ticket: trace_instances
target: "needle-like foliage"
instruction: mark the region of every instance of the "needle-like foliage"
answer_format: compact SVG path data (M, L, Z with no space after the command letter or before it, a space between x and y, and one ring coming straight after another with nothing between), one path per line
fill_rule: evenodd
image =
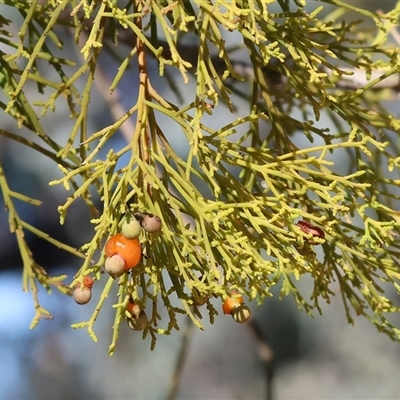
M17 11L23 22L16 37L10 34L12 22L0 16L0 86L4 94L1 109L37 136L37 141L28 140L17 130L11 132L0 129L0 134L32 148L39 156L51 157L64 176L50 185L65 185L66 201L59 208L62 225L72 204L82 198L94 216L94 237L78 250L57 241L23 220L13 204L16 198L38 206L40 202L11 190L0 163L0 184L12 231L16 234L23 262L24 289L32 291L37 312L32 325L50 314L39 305L36 285L55 286L66 294L88 274L105 283L90 320L73 326L86 327L95 340L93 326L113 285L118 285L118 299L114 299L115 321L110 353L114 350L129 298L147 311L148 323L143 336L151 334L153 347L157 336L179 329L177 314L185 314L202 330L201 318L208 314L211 323L220 312L220 304L232 290L260 303L272 296L271 287L279 285L281 296L293 296L299 307L310 314L321 311L320 302L329 303L332 295L341 296L349 323L362 314L393 339L400 340L400 331L391 318L398 312L399 268L399 149L397 136L400 120L388 112L385 101L395 97L399 78L398 46L391 40L400 20L400 3L389 13L372 12L338 0L315 1L259 0L91 0L64 0L34 1L0 0ZM163 229L158 234L141 233L144 256L140 265L116 280L101 273L105 260L104 241L121 230L122 219L127 213L149 212L160 217ZM100 60L104 52L120 54L125 53L116 72L103 92L116 94L124 74L137 74L138 91L132 94L131 105L110 124L93 133L87 129L93 88L102 75ZM23 234L29 231L84 260L69 286L60 283L66 277L50 277L34 260ZM69 136L57 143L42 126L48 112L66 106L74 123ZM73 36L79 61L64 59L60 31ZM134 121L126 146L113 151L113 138ZM314 280L311 294L300 293L296 283L306 275ZM38 102L25 94L33 82L47 98ZM185 140L189 151L183 157L172 132ZM301 230L300 219L317 228L313 231ZM338 153L349 171L334 165ZM101 200L101 210L96 209L93 193ZM165 118L170 119L169 132L165 130ZM156 63L160 77L154 74Z

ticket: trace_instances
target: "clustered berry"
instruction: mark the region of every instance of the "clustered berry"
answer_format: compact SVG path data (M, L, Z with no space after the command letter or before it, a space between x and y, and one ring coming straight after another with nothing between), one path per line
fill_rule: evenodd
M140 263L142 255L142 250L141 245L137 237L130 239L126 237L121 233L118 233L113 236L106 242L105 249L106 260L105 263L105 270L113 277L117 277L135 267Z
M138 238L141 232L141 226L137 219L133 216L129 216L124 219L121 229L121 234L128 239L131 239Z
M105 265L105 269L111 276L115 278L120 276L124 273L139 265L142 257L142 250L141 245L138 239L142 229L147 232L151 233L155 233L160 231L162 227L161 219L156 215L148 213L137 213L134 215L127 215L124 219L121 228L121 233L118 233L110 238L105 245L105 253L106 257Z
M106 271L111 277L116 278L136 267L140 264L142 257L142 249L139 239L142 229L146 232L151 233L156 233L161 231L162 227L162 222L160 218L153 214L140 212L133 215L127 215L122 222L121 228L121 232L116 234L109 238L105 245L105 252L106 258L104 266ZM223 313L232 316L233 320L239 323L246 323L251 317L251 310L244 302L243 297L235 291L231 291L224 301L222 307ZM140 305L133 300L130 294L125 309L125 317L130 328L137 331L142 331L147 327L149 322L146 313ZM90 276L85 276L82 281L77 283L73 292L73 297L76 302L81 305L86 304L90 301L92 294L92 288L94 281ZM318 227L312 225L308 222L303 220L297 222L296 225L304 234L313 236L306 238L307 242L312 245L320 244L320 241L315 239L324 239L325 235L324 231ZM195 287L194 290L193 305L197 307L204 305L209 299L208 295L200 293Z
M249 320L251 316L251 312L248 306L244 304L243 297L239 294L235 292L231 292L229 296L225 300L222 306L223 313L231 315L234 320L239 323L244 323Z
M78 282L75 287L73 293L73 297L76 303L80 305L82 305L87 304L90 300L92 296L92 290L91 290L94 283L94 279L89 276L85 276L83 279L82 286L80 282Z
M146 232L153 234L161 231L162 227L162 221L158 216L148 213L135 213L137 214L125 216L121 226L121 232L117 233L109 238L105 245L104 249L106 258L104 266L106 272L115 279L139 265L142 258L142 249L139 239L142 229ZM251 316L251 311L244 303L242 296L235 292L231 292L222 305L223 313L231 315L234 320L239 323L243 323L249 320ZM146 314L139 304L135 302L130 294L125 309L125 317L130 328L137 331L142 331L147 327L149 322ZM94 281L90 276L85 276L82 283L78 282L75 287L73 294L74 300L80 305L86 304L90 301L92 294L92 288ZM208 300L208 296L200 293L195 288L196 294L193 300L194 306L203 306Z
M131 296L129 299L125 311L125 313L128 325L132 330L141 331L147 327L148 323L148 319L145 310L141 309L139 305L135 303Z
M161 219L156 215L148 213L136 213L138 214L125 216L121 226L121 231L109 238L105 245L104 249L106 257L104 267L107 273L114 278L118 277L138 266L142 258L142 248L138 238L139 238L142 229L149 233L155 233L160 231L162 227ZM130 298L127 306L125 312L128 323L132 330L142 330L147 326L148 322L145 312ZM88 303L92 296L92 288L94 281L90 276L85 276L82 283L78 282L73 291L73 297L76 302L81 305Z

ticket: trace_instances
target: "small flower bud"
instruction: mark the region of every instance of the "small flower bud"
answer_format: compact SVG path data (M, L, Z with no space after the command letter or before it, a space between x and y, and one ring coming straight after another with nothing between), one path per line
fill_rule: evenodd
M130 216L129 217L125 217L125 219L123 223L121 228L121 232L125 237L129 239L133 239L139 237L141 231L141 227L139 223L134 216Z
M92 295L92 291L91 288L87 287L83 286L85 287L76 287L73 292L73 297L75 301L77 304L82 305L87 304L90 300Z
M87 275L83 277L82 284L80 283L82 282L77 282L75 286L76 288L80 288L82 285L83 283L83 287L89 288L90 289L92 288L94 283L94 279L91 276Z
M91 289L94 283L94 279L88 275L83 278L83 286L87 288Z
M122 275L125 270L126 264L124 259L121 255L117 254L115 254L106 258L105 262L104 267L107 273L114 278L119 276Z

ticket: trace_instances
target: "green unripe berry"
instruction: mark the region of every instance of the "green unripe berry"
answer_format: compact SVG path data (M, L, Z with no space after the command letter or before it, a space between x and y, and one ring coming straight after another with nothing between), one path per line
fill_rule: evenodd
M121 230L121 232L126 238L131 239L138 238L140 234L141 230L141 227L139 222L132 216L124 219Z

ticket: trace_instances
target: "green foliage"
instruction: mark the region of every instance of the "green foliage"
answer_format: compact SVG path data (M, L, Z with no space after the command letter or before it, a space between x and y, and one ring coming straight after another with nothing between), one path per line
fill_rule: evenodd
M309 2L306 12L306 1L263 0L243 1L134 0L120 3L112 0L34 1L1 0L18 11L23 20L18 36L10 35L10 21L0 18L0 40L10 51L1 50L0 86L8 99L0 104L20 125L36 133L38 141L29 141L21 133L0 130L2 135L32 148L39 154L53 159L64 176L50 185L63 185L67 191L65 204L60 205L61 225L68 216L69 207L80 198L92 212L95 229L92 240L77 250L55 240L22 220L14 207L15 198L38 206L40 202L10 190L2 168L0 172L0 183L9 216L11 230L15 232L23 261L24 288L33 292L37 312L33 323L48 315L37 300L37 284L70 294L70 288L89 274L106 283L90 320L73 326L86 327L95 340L94 323L113 285L119 284L113 337L109 353L113 353L129 295L147 311L149 322L143 336L150 334L154 346L157 334L167 334L178 328L177 314L185 314L202 330L201 317L207 312L212 322L219 311L214 308L233 289L260 303L271 295L271 288L279 284L281 296L293 295L299 307L310 314L340 292L350 324L356 315L363 315L393 339L400 340L400 332L390 319L400 310L396 305L400 274L398 262L400 247L396 232L399 228L399 148L395 139L400 121L385 109L382 101L390 99L394 90L377 88L399 73L398 50L388 39L392 28L399 26L400 5L385 15L350 6L350 2L331 1ZM132 62L138 65L139 92L132 94L132 106L111 124L92 134L87 128L90 100L98 75L100 55L121 42L127 52L106 92L115 92ZM100 273L106 256L100 251L108 237L119 231L126 211L156 213L164 223L160 234L140 234L145 256L140 266L117 281ZM35 262L23 235L27 230L84 260L69 287L60 283L62 277L50 277ZM41 125L48 111L68 105L74 125L65 143L56 143ZM81 57L79 63L63 58L63 46L58 34L61 25L72 34ZM185 137L189 148L187 156L180 156L160 122L161 116L170 118L176 136ZM325 230L325 238L317 248L308 242L309 237L294 223L301 218ZM130 140L124 148L114 152L110 141L134 116L136 121ZM159 79L149 74L149 64L157 61L163 85L170 84L174 94L165 99ZM33 83L49 96L40 102L26 98L25 88ZM300 294L295 281L310 275L315 283L311 295ZM191 99L186 105L176 101L183 83L196 86ZM237 68L235 53L242 59L246 50L252 79ZM350 163L346 174L331 161L338 153ZM368 79L354 89L353 72L362 72ZM195 303L204 297L221 299L200 309ZM100 215L91 198L95 190L103 203ZM235 111L244 100L248 102L248 115L241 116ZM230 123L220 124L218 114L230 109ZM319 117L330 118L334 131L320 126ZM232 35L243 45L226 45ZM126 154L130 160L122 166L117 162ZM85 82L82 93L75 85L84 78ZM108 149L107 158L101 159L99 151ZM195 41L194 45L182 45L185 38ZM160 321L164 307L169 318ZM302 147L296 142L301 131ZM347 11L353 12L346 23Z

